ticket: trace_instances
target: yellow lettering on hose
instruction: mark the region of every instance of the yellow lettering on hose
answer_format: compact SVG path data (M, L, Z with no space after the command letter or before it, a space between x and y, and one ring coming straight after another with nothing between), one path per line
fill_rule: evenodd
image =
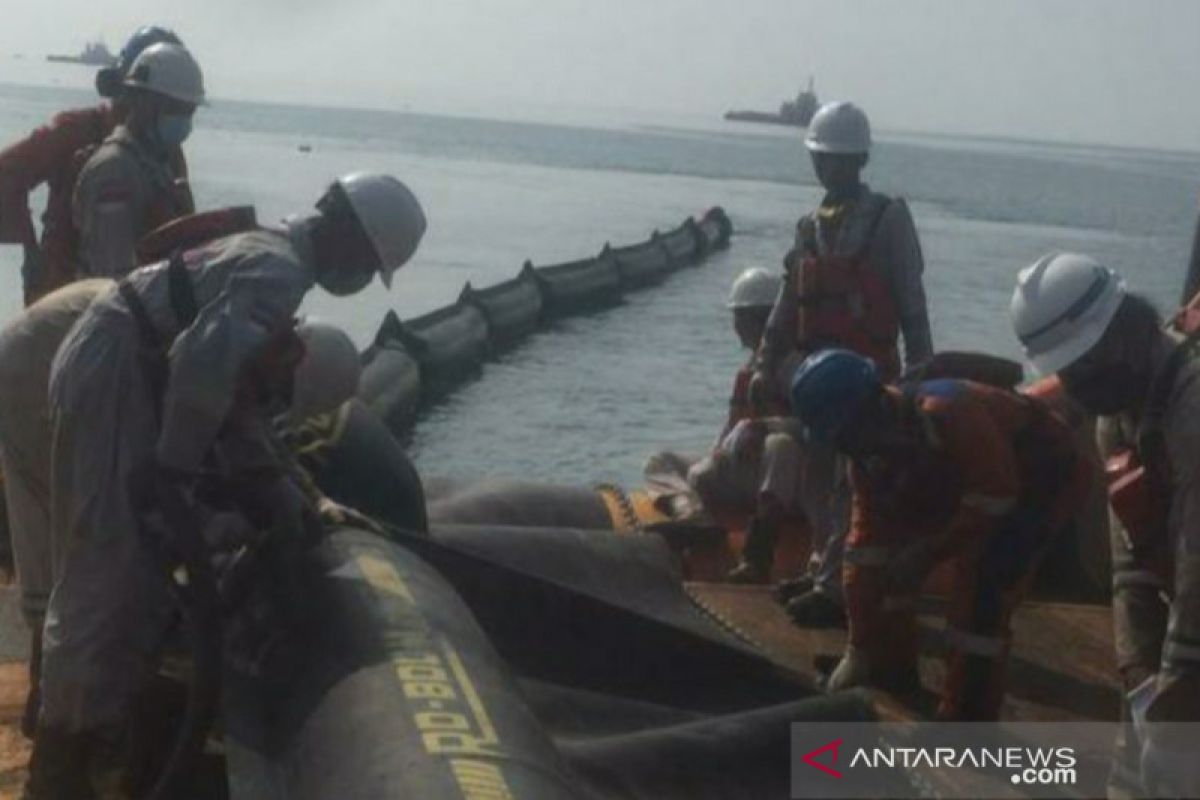
M366 583L379 593L406 603L401 620L380 635L383 643L392 654L391 665L413 713L412 718L427 753L448 758L455 780L464 800L513 800L513 794L499 765L478 759L502 758L498 734L461 657L448 640L432 631L417 607L411 591L393 564L374 555L361 555L355 559Z
M513 795L498 767L490 763L461 759L452 759L451 764L452 770L464 797L468 800L513 800Z
M454 675L467 703L474 715L483 740L490 744L498 744L499 740L496 730L458 654L448 642L443 642L443 649L451 670Z
M368 584L373 588L382 593L401 597L411 603L416 603L411 593L393 566L385 560L371 555L360 555L356 560L358 566Z

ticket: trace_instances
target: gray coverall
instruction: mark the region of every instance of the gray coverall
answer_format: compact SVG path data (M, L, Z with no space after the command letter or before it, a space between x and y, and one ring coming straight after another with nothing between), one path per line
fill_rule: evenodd
M129 278L160 337L168 343L169 377L162 400L162 424L144 365L141 333L124 298L115 288L94 301L60 347L51 369L50 396L53 429L51 519L54 540L67 543L61 570L51 596L45 626L42 723L75 732L124 724L133 695L146 676L161 636L168 602L165 579L139 539L139 521L130 500L130 474L152 458L170 469L197 472L232 408L240 374L273 334L288 325L314 280L313 254L303 221L283 232L257 231L224 237L183 255L200 312L190 327L182 328L170 301L166 263L131 272Z
M797 224L797 250L802 244L802 225L815 224L817 255L849 257L864 253L869 267L881 271L886 277L899 317L906 365L914 365L932 356L932 339L922 276L924 263L915 225L906 202L872 192L864 183L835 228L818 213L804 218ZM802 501L813 541L812 573L815 587L840 602L842 596L842 562L849 525L850 489L845 462L827 445L808 442L805 455ZM766 327L759 368L785 393L796 368L809 353L797 352L795 289L786 279Z
M191 197L184 180L174 173L169 156L155 156L123 126L118 126L83 166L76 183L72 203L72 217L80 238L80 274L95 277L121 277L137 266L136 245L146 234L175 218L192 212Z
M1147 715L1151 721L1200 721L1200 361L1193 359L1182 367L1170 392L1163 432L1171 474L1167 540L1135 553L1127 546L1125 530L1115 515L1109 515L1113 552L1113 600L1114 634L1118 667L1123 671L1136 668L1158 673L1156 692ZM1115 765L1110 796L1140 794L1138 767L1139 746L1128 728ZM1102 455L1106 456L1134 440L1138 420L1126 417L1103 420L1098 437ZM1156 373L1176 342L1166 334L1152 357Z
M0 452L14 557L24 619L31 628L40 629L52 587L53 557L62 550L52 542L50 531L50 461L51 433L47 392L52 358L70 329L95 298L114 285L109 279L93 279L68 285L40 299L0 331Z

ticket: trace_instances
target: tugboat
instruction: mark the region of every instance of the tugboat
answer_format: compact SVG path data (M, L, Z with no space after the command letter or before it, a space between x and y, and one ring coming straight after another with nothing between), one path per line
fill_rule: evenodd
M782 103L777 113L763 112L747 110L727 112L723 117L727 120L776 124L802 128L807 126L819 107L819 101L814 89L813 78L810 76L807 88L799 93L795 100Z
M59 55L51 54L46 56L47 61L58 63L70 63L101 67L107 67L115 65L117 59L102 40L95 40L87 43L81 52L76 55Z

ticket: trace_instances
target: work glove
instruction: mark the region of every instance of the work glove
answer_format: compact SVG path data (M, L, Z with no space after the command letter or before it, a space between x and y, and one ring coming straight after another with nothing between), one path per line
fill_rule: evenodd
M317 509L320 520L325 526L334 527L348 527L383 535L387 532L379 523L369 516L351 507L345 506L327 497L321 497L317 505Z
M243 481L234 481L241 484L237 492L238 505L252 522L277 541L291 545L297 545L302 549L314 544L322 538L324 529L316 507L296 481L285 473L260 475Z
M133 505L141 522L142 533L150 539L149 543L171 561L187 560L184 554L199 543L184 541L188 529L193 529L196 516L196 489L200 479L197 474L167 466L152 458L148 458L132 470L129 479L129 489Z

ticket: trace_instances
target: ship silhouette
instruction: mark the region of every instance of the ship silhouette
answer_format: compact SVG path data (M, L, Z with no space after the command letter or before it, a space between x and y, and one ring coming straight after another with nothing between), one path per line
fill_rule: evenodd
M795 99L783 102L776 113L747 110L729 111L723 116L726 120L764 123L803 127L807 126L819 107L819 101L814 89L813 79L810 75L807 88L798 93Z
M102 67L114 66L117 60L101 39L87 43L81 52L76 55L61 55L51 54L46 56L47 61L58 63L71 63Z

